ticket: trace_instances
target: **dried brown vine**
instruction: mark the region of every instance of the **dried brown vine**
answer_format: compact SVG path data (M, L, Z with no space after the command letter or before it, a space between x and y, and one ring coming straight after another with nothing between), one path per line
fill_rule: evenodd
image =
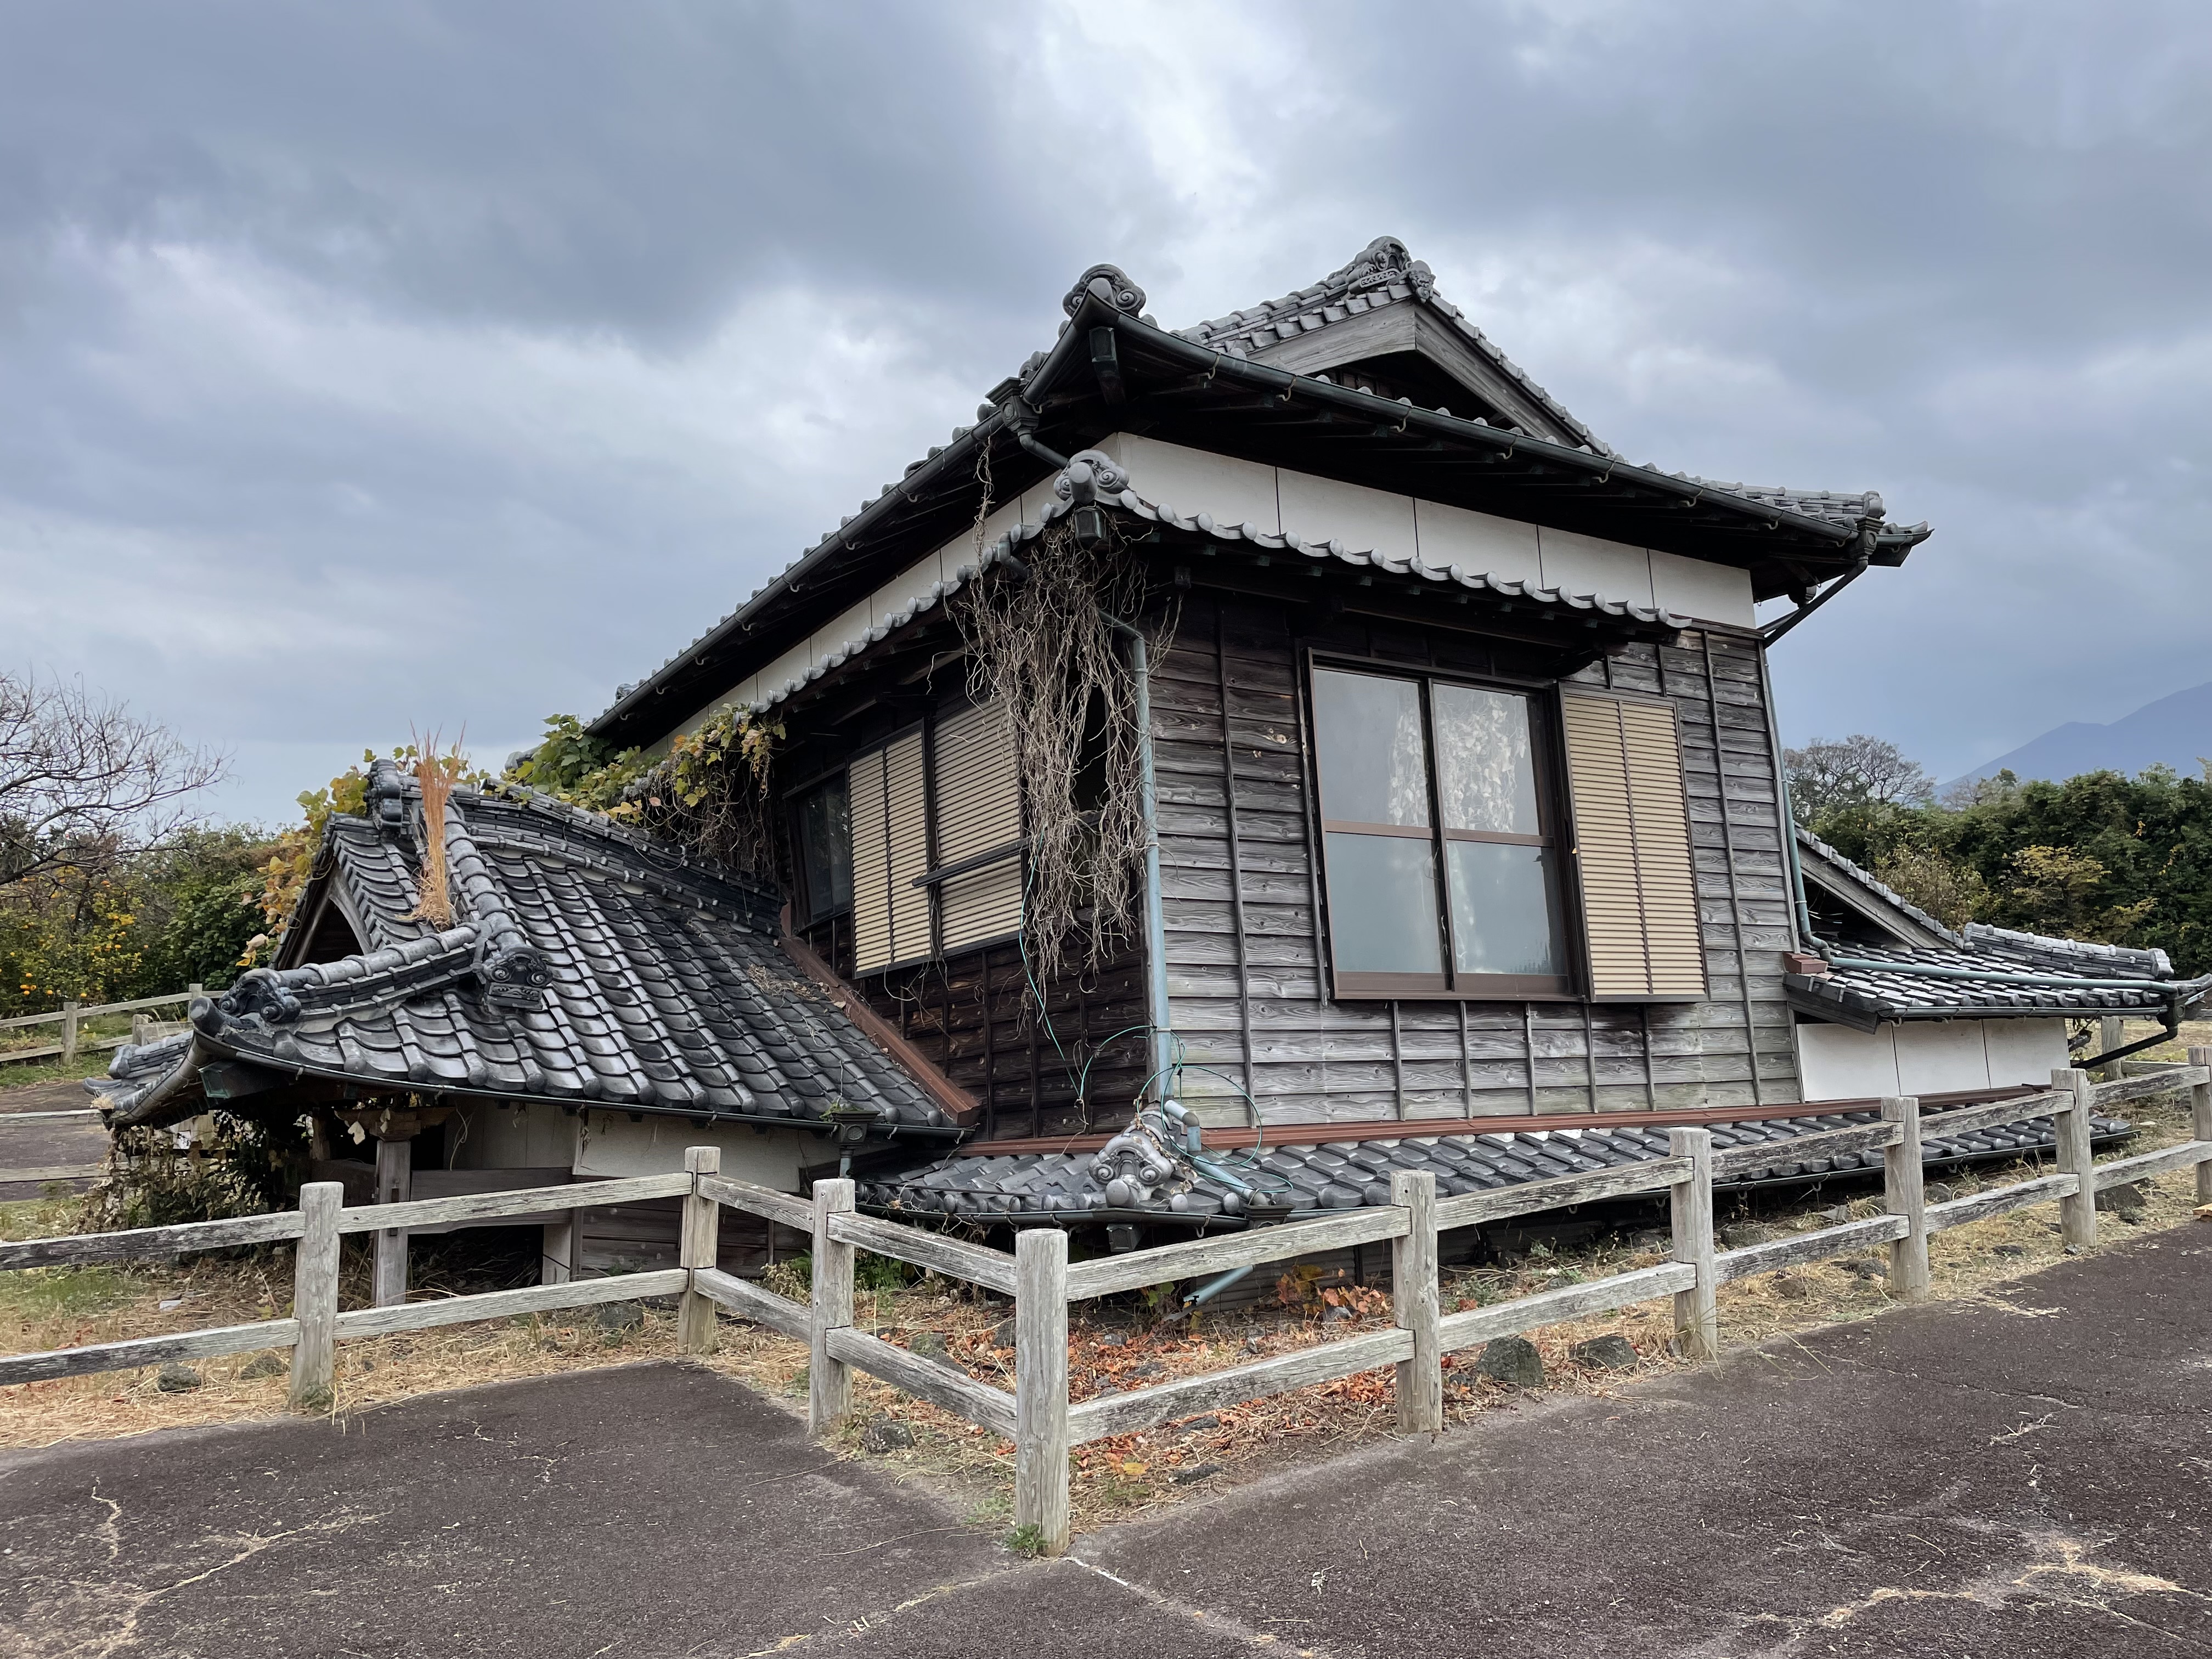
M1133 675L1110 618L1133 623L1146 592L1141 570L1108 546L1084 547L1063 523L1022 549L1026 575L1004 572L976 584L956 611L969 653L970 693L1002 707L1008 718L1030 845L1023 925L1030 963L1040 981L1058 975L1076 945L1085 965L1096 968L1129 935L1148 832L1143 812L1140 741ZM1104 783L1095 805L1078 798L1085 762L1102 759Z

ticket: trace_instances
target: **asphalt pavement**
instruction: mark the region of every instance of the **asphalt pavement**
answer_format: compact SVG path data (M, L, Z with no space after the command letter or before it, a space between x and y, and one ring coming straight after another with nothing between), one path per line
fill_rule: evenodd
M1066 1562L1023 1561L982 1524L872 1465L825 1456L781 1409L703 1370L662 1362L428 1396L332 1425L288 1422L169 1432L0 1457L0 1652L27 1656L653 1656L810 1653L1036 1659L1300 1652L1339 1656L2177 1656L2212 1650L2212 1226L2192 1225L2051 1269L1974 1302L1930 1304L1735 1355L1717 1367L1632 1383L1616 1398L1534 1400L1433 1441L1398 1442L1258 1481L1079 1540Z

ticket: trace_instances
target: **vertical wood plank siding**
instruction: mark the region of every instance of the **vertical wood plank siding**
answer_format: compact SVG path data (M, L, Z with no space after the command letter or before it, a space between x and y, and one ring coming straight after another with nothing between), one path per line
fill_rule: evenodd
M1474 673L1507 669L1482 639L1348 616L1324 623L1315 609L1198 590L1188 598L1172 647L1156 663L1152 694L1169 986L1173 1026L1191 1065L1180 1090L1211 1121L1243 1122L1246 1086L1267 1122L1308 1122L1747 1104L1796 1097L1794 1054L1779 959L1790 945L1782 834L1756 646L1738 635L1687 633L1675 647L1638 646L1575 677L1595 689L1644 692L1672 702L1678 719L1707 992L1694 1003L1586 1006L1578 1002L1331 1001L1327 999L1314 857L1317 826L1307 817L1307 734L1299 682L1301 643Z

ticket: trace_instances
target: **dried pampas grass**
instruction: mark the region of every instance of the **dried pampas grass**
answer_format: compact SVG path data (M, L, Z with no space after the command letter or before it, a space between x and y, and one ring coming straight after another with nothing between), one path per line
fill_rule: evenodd
M426 743L418 738L411 746L416 757L411 769L422 796L423 840L417 904L410 916L425 921L440 932L453 927L455 918L450 892L446 850L447 809L452 791L465 773L466 763L459 738L449 750L440 752L441 734L434 731Z

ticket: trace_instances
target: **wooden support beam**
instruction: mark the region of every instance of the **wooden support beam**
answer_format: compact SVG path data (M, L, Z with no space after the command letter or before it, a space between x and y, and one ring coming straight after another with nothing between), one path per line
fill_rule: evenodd
M380 1308L397 1306L405 1303L408 1280L407 1234L404 1228L384 1226L375 1231L372 1304ZM411 1142L406 1139L379 1139L375 1163L376 1199L379 1206L407 1202L410 1196L411 1180Z

